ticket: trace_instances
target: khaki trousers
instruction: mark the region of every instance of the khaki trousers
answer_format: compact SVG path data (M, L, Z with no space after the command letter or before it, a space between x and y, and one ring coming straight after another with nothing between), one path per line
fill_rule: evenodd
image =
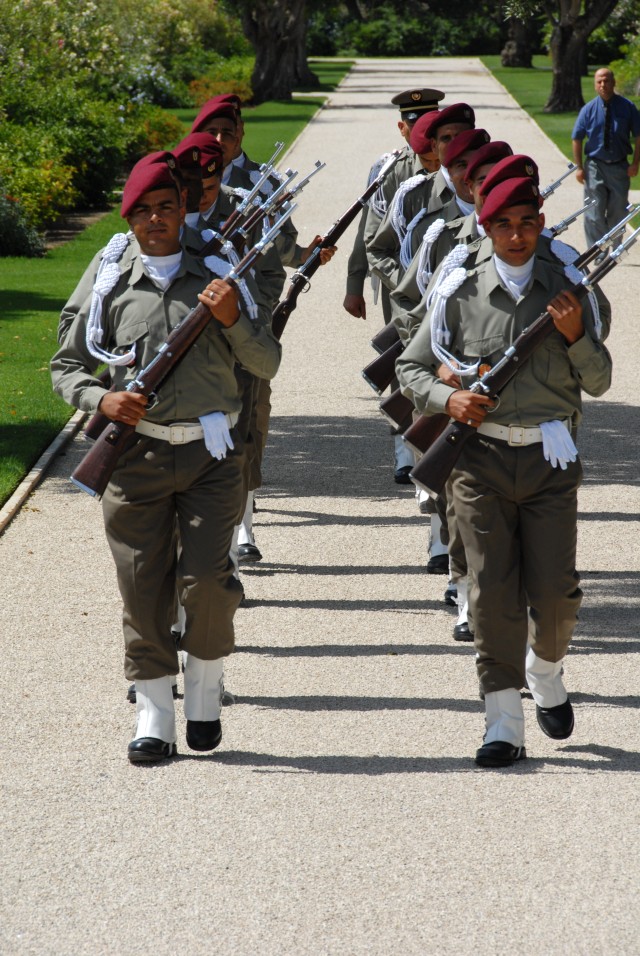
M251 462L249 480L249 491L256 490L262 486L262 463L268 436L268 432L271 409L271 384L269 380L254 378L254 399L251 417L250 429L254 444L254 451Z
M544 460L541 443L515 449L506 443L474 436L466 445L457 469L451 474L455 513L468 564L470 610L473 621L480 685L484 694L513 687L520 689L525 682L525 659L528 639L537 656L552 663L564 658L575 626L582 595L575 566L577 534L577 491L583 474L579 460L563 471Z
M231 653L234 647L233 617L242 597L242 586L233 578L229 550L242 496L241 468L243 455L241 439L236 429L231 432L236 448L220 461L213 459L202 440L172 446L167 442L143 436L121 459L102 500L107 539L116 564L118 583L123 602L123 625L125 644L125 675L128 680L153 679L178 672L176 646L170 631L173 620L176 591L187 616L181 648L204 660L218 659Z

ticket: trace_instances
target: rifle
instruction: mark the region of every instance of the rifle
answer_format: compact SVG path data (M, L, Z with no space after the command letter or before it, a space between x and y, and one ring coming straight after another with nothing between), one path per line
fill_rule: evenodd
M567 170L556 180L540 190L540 195L543 200L546 200L549 196L553 194L563 181L567 177L578 168L576 163L570 162L568 165Z
M572 214L553 226L549 230L554 238L561 234L582 215L591 208L596 205L597 201L595 198L587 200L582 207Z
M413 407L411 401L402 394L400 389L396 389L379 404L380 411L394 427L401 428L411 413ZM408 444L422 455L433 441L433 422L427 425L426 418L432 419L436 416L423 416L413 423L404 437ZM599 240L586 252L576 259L574 265L579 268L584 266L601 252L615 236L621 232L626 224L640 209L640 204L634 207L628 206L629 212L612 230ZM597 201L593 200L586 202L580 209L549 229L554 238L563 232ZM442 421L449 421L443 414ZM386 332L388 325L381 331ZM389 346L393 342L389 338Z
M310 173L308 174L293 187L289 188L292 181L299 173L290 169L285 172L286 177L278 188L259 205L246 220L229 237L239 252L248 239L252 230L264 219L288 208L288 204L302 191L314 175L325 168L326 164L318 160Z
M272 331L276 338L280 339L290 315L296 308L299 295L310 287L310 280L320 266L320 250L334 245L354 220L400 158L401 150L395 150L381 169L377 177L362 194L331 227L307 259L291 277L286 297L275 307L272 318Z
M199 303L172 331L156 355L125 389L132 393L152 397L165 380L169 377L183 357L214 317L208 307ZM91 448L71 475L71 479L79 488L93 496L102 497L120 456L134 443L136 436L135 427L103 416L106 424ZM293 212L293 205L228 274L224 281L231 283L241 278L253 265L278 234L283 223Z
M395 363L397 358L401 355L404 350L404 343L398 338L393 345L366 366L362 373L363 379L380 395L391 383L395 375Z
M381 328L371 340L371 345L379 354L383 353L399 339L399 332L394 322L390 322Z
M468 439L477 432L477 428L455 420L449 422L410 473L413 483L435 497L441 492ZM519 335L496 365L471 386L470 391L496 398L523 365L556 328L550 313L545 311ZM570 290L582 300L615 266L620 258L637 239L640 233L639 227L615 250L607 254L604 260L587 276ZM435 415L428 418L435 419L449 418L445 415ZM430 422L432 428L439 423Z
M255 201L259 194L262 187L274 170L274 164L275 160L284 147L284 142L276 142L275 147L275 152L267 163L261 165L259 169L262 175L252 189L242 201L232 212L221 228L220 232L214 232L212 237L199 253L203 258L217 253L229 236L232 229L251 214L250 206L261 205L262 200Z

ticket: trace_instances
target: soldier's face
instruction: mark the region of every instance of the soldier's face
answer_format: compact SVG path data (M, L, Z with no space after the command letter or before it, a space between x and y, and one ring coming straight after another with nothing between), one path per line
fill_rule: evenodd
M209 209L216 201L220 192L221 182L221 177L217 175L202 180L202 195L200 201L199 209L200 213L206 213Z
M472 180L468 182L477 213L481 211L484 200L480 195L480 189L489 173L496 163L489 163L478 168L475 172Z
M165 256L174 254L180 251L180 229L184 220L185 210L176 188L169 187L150 191L142 195L126 219L137 240L143 253L150 256Z
M485 232L491 238L495 255L510 266L523 266L534 255L538 239L544 225L544 215L538 212L531 204L521 204L503 209L492 219L484 223Z
M242 132L236 123L232 119L225 117L212 117L203 128L203 131L211 133L219 143L222 150L224 167L226 166L241 153Z
M472 158L475 151L470 151L464 153L448 167L448 172L456 191L456 195L465 202L473 203L473 197L468 184L465 180L466 169L469 162Z
M444 163L444 155L449 144L459 133L465 130L473 128L469 123L450 123L442 126L437 129L435 139L432 139L432 148L437 152L440 162Z

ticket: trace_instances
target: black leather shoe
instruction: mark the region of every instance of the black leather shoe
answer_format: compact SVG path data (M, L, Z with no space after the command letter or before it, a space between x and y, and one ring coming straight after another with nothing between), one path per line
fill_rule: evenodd
M412 471L413 466L407 465L396 469L394 472L394 479L396 483L401 484L411 484L410 472Z
M426 566L426 572L429 574L449 574L449 559L448 554L442 554L430 558Z
M136 686L134 682L129 686L126 697L129 702L135 704L137 699L136 696ZM172 695L174 700L178 699L178 689L177 684L172 684Z
M242 544L238 546L238 563L255 563L262 560L262 555L258 548L253 544Z
M536 704L536 714L538 723L543 732L549 737L555 739L565 739L571 736L574 728L574 715L572 706L570 700L568 699L562 704L552 708L542 708Z
M447 588L444 593L444 602L447 606L456 607L458 606L457 597L457 587L453 584L449 584Z
M220 744L222 736L221 722L220 719L212 721L195 721L187 720L186 737L187 743L191 750L202 751L209 751L213 750Z
M128 746L128 757L130 762L135 763L154 763L177 755L177 747L175 743L168 743L157 738L146 737L133 740Z
M507 742L501 741L496 741L489 743L485 743L476 751L475 762L478 766L485 767L507 767L513 765L515 762L526 758L526 751L524 746L517 747Z
M453 637L455 641L473 642L474 636L470 630L467 622L456 624L453 629Z

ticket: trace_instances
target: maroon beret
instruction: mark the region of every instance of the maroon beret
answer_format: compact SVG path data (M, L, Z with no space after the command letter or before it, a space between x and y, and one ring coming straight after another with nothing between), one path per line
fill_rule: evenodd
M204 178L211 176L223 169L223 151L217 140L211 133L204 132L188 134L172 151L177 161L179 168L196 168L201 170Z
M431 129L440 111L434 110L423 114L415 123L410 134L410 145L416 154L423 154L432 151L431 138Z
M530 177L518 177L504 180L492 189L484 202L478 221L481 225L490 220L503 210L512 206L527 204L536 205L539 210L543 203L538 187Z
M538 167L535 162L528 156L521 154L516 154L507 157L496 164L485 180L480 190L480 195L486 197L495 186L508 179L519 178L530 178L538 187L539 183Z
M463 131L456 135L447 146L445 153L443 165L447 168L466 152L478 150L490 142L490 136L486 130L482 129L473 129Z
M456 103L438 112L431 127L430 134L434 138L438 128L444 125L462 123L467 123L472 129L475 125L475 114L473 109L466 103Z
M172 154L167 152L161 152L148 155L138 162L131 171L124 187L121 205L121 217L126 218L130 213L143 194L155 189L176 187L176 181L172 171L175 167L175 160Z
M234 104L227 99L227 96L216 96L205 103L198 114L191 127L191 132L200 132L209 121L216 118L227 118L237 122L239 111Z
M511 147L505 141L495 141L489 143L477 150L467 166L465 176L465 180L471 180L479 168L485 165L491 164L495 164L508 157L514 155Z
M420 154L431 151L430 139L435 138L437 129L441 126L452 123L467 123L472 129L475 125L475 114L471 107L463 103L457 103L442 110L429 112L418 119L411 132L410 141L411 149Z

